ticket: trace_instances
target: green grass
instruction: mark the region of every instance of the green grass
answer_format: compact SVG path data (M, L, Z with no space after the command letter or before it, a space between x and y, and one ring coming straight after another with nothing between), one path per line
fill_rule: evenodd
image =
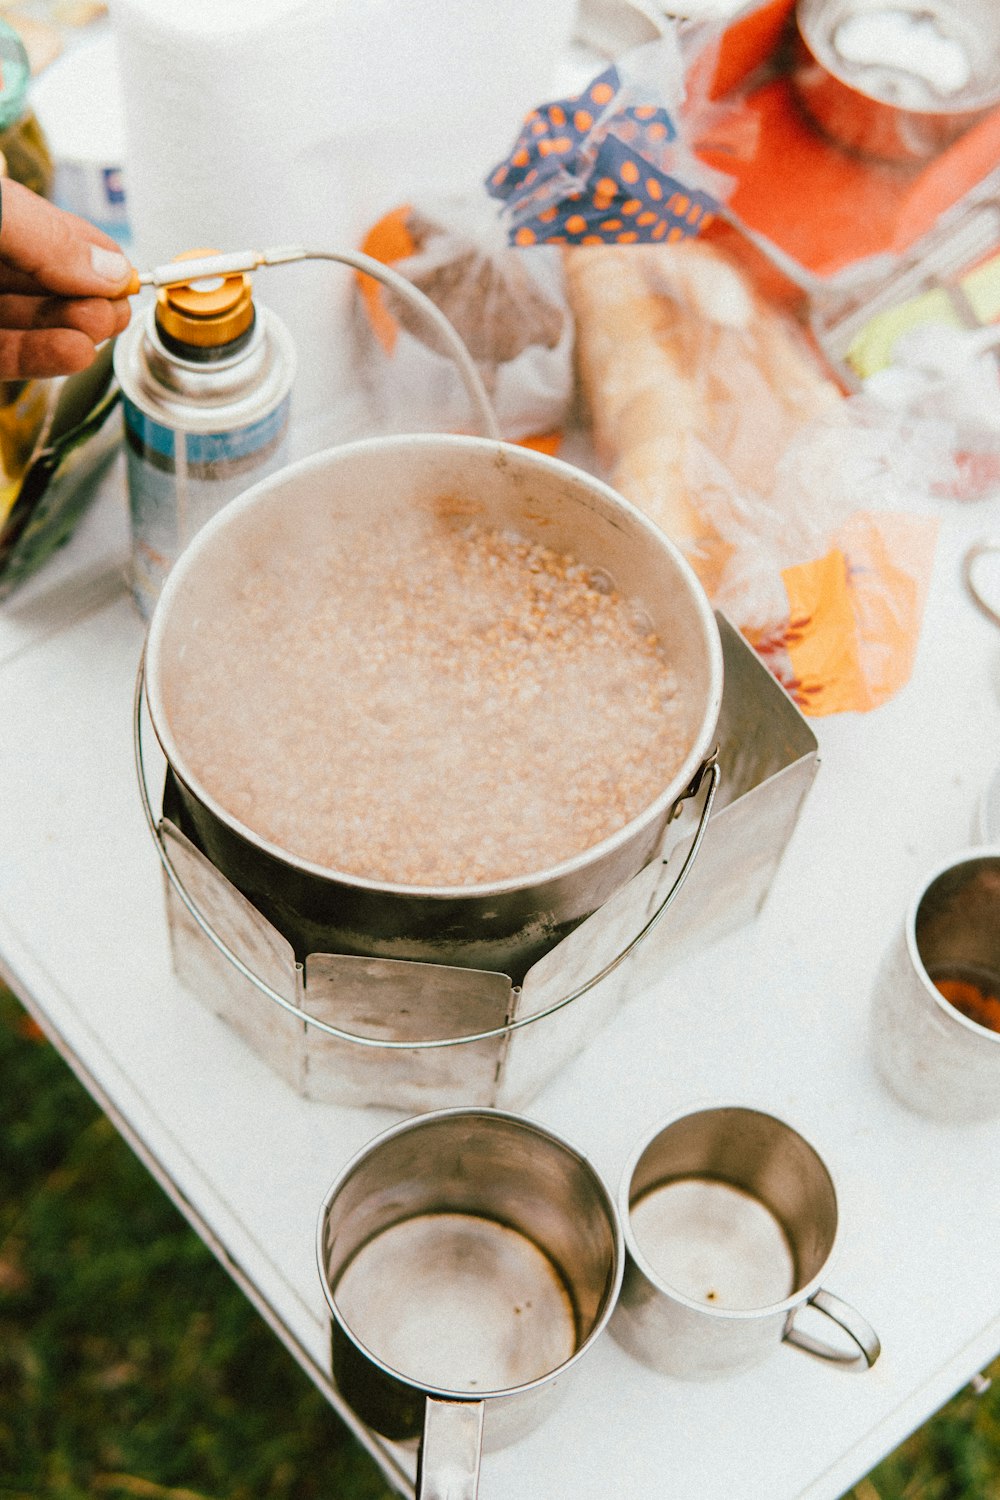
M10 995L0 995L0 1500L357 1500L389 1500L391 1493L373 1464L31 1023ZM965 1390L852 1491L853 1500L1000 1500L1000 1359L994 1387L982 1397ZM732 1500L768 1500L767 1496L734 1496Z
M0 1002L0 1492L1 1500L126 1500L387 1500L391 1493L378 1470L214 1259L10 996L3 993Z

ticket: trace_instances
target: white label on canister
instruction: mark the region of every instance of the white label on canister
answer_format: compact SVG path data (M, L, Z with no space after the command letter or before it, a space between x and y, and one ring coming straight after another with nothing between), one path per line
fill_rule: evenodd
M286 397L271 413L250 425L224 433L186 433L163 426L124 398L127 466L132 536L131 584L139 609L147 618L175 559L200 528L232 498L286 462L290 399Z

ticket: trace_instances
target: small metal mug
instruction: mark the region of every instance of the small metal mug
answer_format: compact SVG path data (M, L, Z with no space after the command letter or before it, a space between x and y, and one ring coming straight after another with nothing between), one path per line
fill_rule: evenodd
M499 1110L461 1108L430 1113L393 1127L368 1144L345 1168L326 1196L319 1218L317 1251L322 1284L331 1315L331 1359L335 1384L358 1416L377 1432L396 1441L420 1437L417 1500L475 1500L481 1447L500 1447L534 1427L565 1388L566 1377L603 1330L619 1293L624 1260L622 1233L613 1199L588 1161L563 1140L533 1122Z
M620 1300L610 1327L613 1335L630 1353L664 1374L700 1379L732 1374L757 1364L783 1341L847 1368L870 1368L881 1348L873 1328L851 1307L820 1286L836 1241L838 1217L836 1195L828 1170L814 1148L790 1126L765 1113L746 1107L719 1106L675 1116L638 1144L625 1170L619 1199L626 1246L626 1267ZM831 1345L796 1325L796 1316L807 1304L827 1315L849 1338Z
M938 1119L969 1122L1000 1117L1000 1033L965 1016L939 991L936 981L957 980L973 984L984 991L1000 997L1000 845L961 851L933 871L911 902L900 931L885 955L874 986L870 1015L871 1043L878 1071L897 1097L914 1111Z

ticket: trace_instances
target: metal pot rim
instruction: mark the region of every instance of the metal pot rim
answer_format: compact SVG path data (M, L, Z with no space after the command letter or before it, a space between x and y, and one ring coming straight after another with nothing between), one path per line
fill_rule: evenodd
M293 463L248 489L204 525L172 568L155 607L147 634L145 691L152 727L169 765L186 787L221 823L244 840L299 873L346 884L357 890L445 900L499 896L575 875L628 841L640 827L654 821L685 793L710 754L722 701L723 659L718 626L706 595L695 573L674 543L634 506L604 482L565 461L511 443L462 435L417 434L363 439L324 450ZM667 553L689 591L702 625L708 665L709 688L699 725L684 761L664 790L635 817L611 835L559 864L499 881L449 886L430 886L382 881L310 862L263 838L221 806L190 773L169 727L160 680L160 649L173 598L213 538L243 512L265 503L277 483L324 468L337 456L399 448L409 450L414 446L463 449L489 456L511 455L521 464L587 484L630 516L660 550Z

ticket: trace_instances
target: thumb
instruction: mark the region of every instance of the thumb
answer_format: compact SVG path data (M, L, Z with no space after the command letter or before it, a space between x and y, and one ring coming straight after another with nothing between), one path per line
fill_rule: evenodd
M114 241L83 219L58 208L19 183L5 178L0 183L0 261L26 275L39 289L69 297L121 297L126 291L133 275L131 265Z

